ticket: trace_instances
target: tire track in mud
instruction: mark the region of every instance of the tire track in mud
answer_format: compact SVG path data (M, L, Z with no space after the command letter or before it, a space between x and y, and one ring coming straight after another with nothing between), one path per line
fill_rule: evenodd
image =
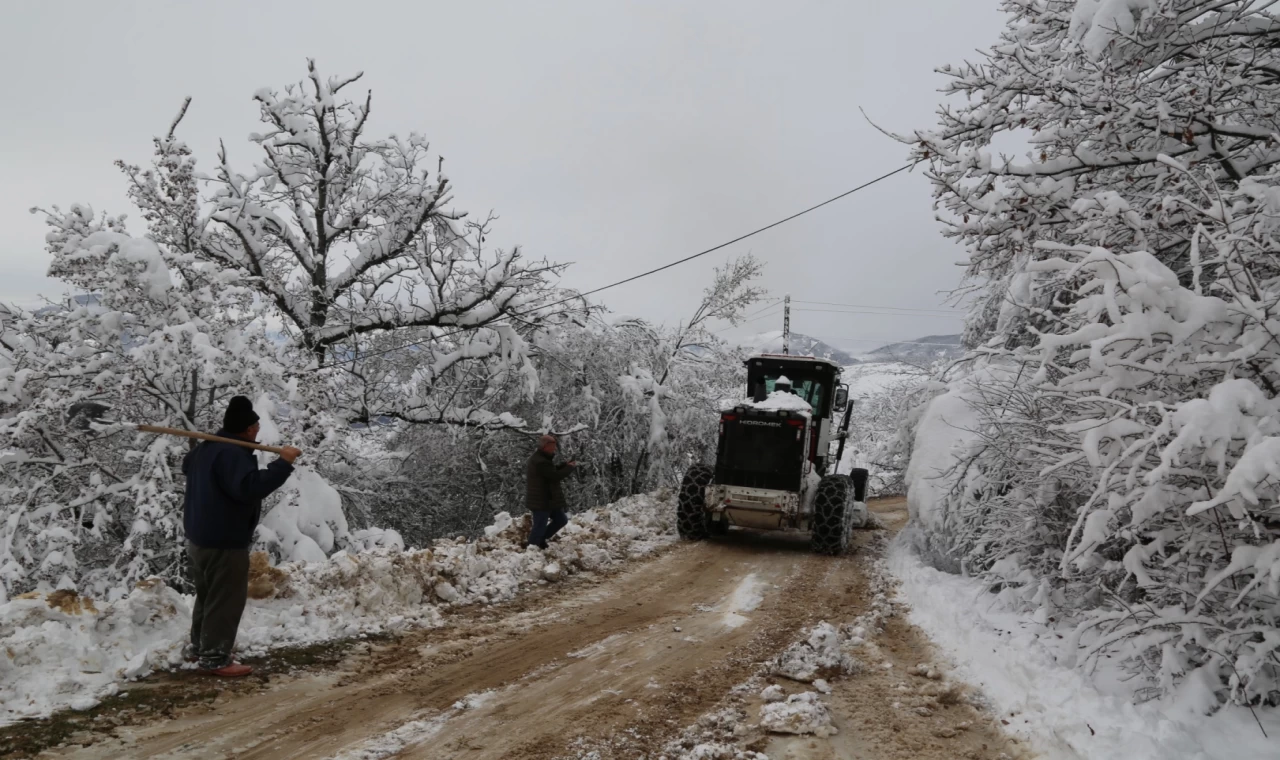
M416 720L441 713L466 696L514 682L565 654L635 626L639 620L670 615L666 600L679 598L720 575L707 558L681 557L679 549L594 586L572 588L559 600L542 593L544 607L528 605L514 614L462 621L445 629L419 632L347 661L344 673L306 676L265 693L240 698L203 715L193 714L137 732L136 740L126 744L131 757L322 758ZM649 592L642 604L616 587L620 584ZM661 572L675 559L674 572Z
M691 605L671 626L650 626L614 639L578 667L562 674L543 673L546 683L529 689L523 698L502 701L504 707L524 708L514 720L487 707L449 722L437 736L396 756L407 758L438 758L469 757L508 757L523 760L547 760L572 754L580 746L616 746L620 757L641 757L656 752L670 735L724 696L725 692L757 670L761 659L785 648L807 626L852 604L853 589L842 583L846 560L791 556L783 564L786 573L772 575L762 568L753 569L756 584L765 576L775 581L756 608L739 613L725 607L746 576L733 572L736 581L710 610L700 611ZM469 737L484 729L507 735L482 742L450 744L449 737ZM728 615L745 618L735 629ZM722 548L717 545L710 554L719 558ZM594 691L604 697L580 699Z
M859 553L837 558L813 555L803 537L787 534L735 533L707 543L684 544L597 582L579 582L536 593L500 609L460 612L446 628L414 633L347 658L339 670L273 681L261 692L231 697L145 726L118 729L116 738L55 753L59 757L276 758L510 758L536 760L575 756L591 748L597 758L652 757L669 740L820 619L849 621L871 602ZM860 532L855 541L864 545L871 533Z

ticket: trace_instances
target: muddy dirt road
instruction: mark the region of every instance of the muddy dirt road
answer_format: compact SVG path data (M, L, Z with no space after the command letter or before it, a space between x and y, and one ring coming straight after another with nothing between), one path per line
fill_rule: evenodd
M737 533L708 544L683 544L610 577L540 591L512 606L461 615L449 626L358 649L333 670L272 679L256 688L229 690L213 701L176 709L168 719L118 728L88 746L53 749L41 757L290 758L655 758L670 740L720 703L729 691L819 620L842 622L854 619L870 602L868 544L876 533L864 532L857 539L864 549L838 559L811 555L804 540L789 536ZM878 644L885 660L865 673L839 680L829 698L840 734L828 739L788 739L759 735L751 748L778 758L1018 757L1022 754L984 717L959 698L921 718L907 702L906 669L930 659L927 643L899 617L890 620ZM897 499L872 506L893 529L905 521L905 505Z

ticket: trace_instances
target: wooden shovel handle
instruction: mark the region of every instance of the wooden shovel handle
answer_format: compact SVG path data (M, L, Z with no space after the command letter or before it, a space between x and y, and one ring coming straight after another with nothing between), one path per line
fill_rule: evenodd
M273 453L279 455L283 454L283 448L264 445L238 439L222 437L215 435L172 428L147 425L137 425L136 427L139 431L156 434L171 435L236 445L247 448Z

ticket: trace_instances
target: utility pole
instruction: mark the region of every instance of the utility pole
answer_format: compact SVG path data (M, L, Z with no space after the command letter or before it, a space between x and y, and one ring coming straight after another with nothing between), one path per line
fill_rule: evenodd
M784 355L789 355L790 320L791 304L791 297L787 293L784 298L784 317L783 336L782 351Z

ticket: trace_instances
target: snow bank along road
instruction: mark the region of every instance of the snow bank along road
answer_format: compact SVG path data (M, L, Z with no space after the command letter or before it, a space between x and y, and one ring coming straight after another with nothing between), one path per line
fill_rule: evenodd
M759 728L760 686L778 683L791 695L814 689L810 684L759 676L762 663L784 650L821 619L845 624L886 601L873 574L870 544L883 545L884 532L860 532L858 551L840 559L811 555L800 536L737 533L706 544L682 544L606 578L585 579L531 593L513 603L458 614L447 627L408 634L390 642L357 647L336 669L275 678L250 687L227 685L222 693L171 711L168 717L104 732L86 746L65 746L45 752L47 757L288 758L656 758L660 757L747 758L760 751L773 758L1017 758L1025 754L961 696L963 691L909 671L930 659L928 644L900 615L890 615L868 646L877 652L851 675L830 677L832 693L824 697L839 733L827 737L771 735ZM886 499L872 506L893 530L905 520L905 503ZM688 737L717 728L730 739L699 749ZM724 725L727 704L746 717L735 725ZM174 679L131 688L176 688ZM732 691L755 676L753 686Z

